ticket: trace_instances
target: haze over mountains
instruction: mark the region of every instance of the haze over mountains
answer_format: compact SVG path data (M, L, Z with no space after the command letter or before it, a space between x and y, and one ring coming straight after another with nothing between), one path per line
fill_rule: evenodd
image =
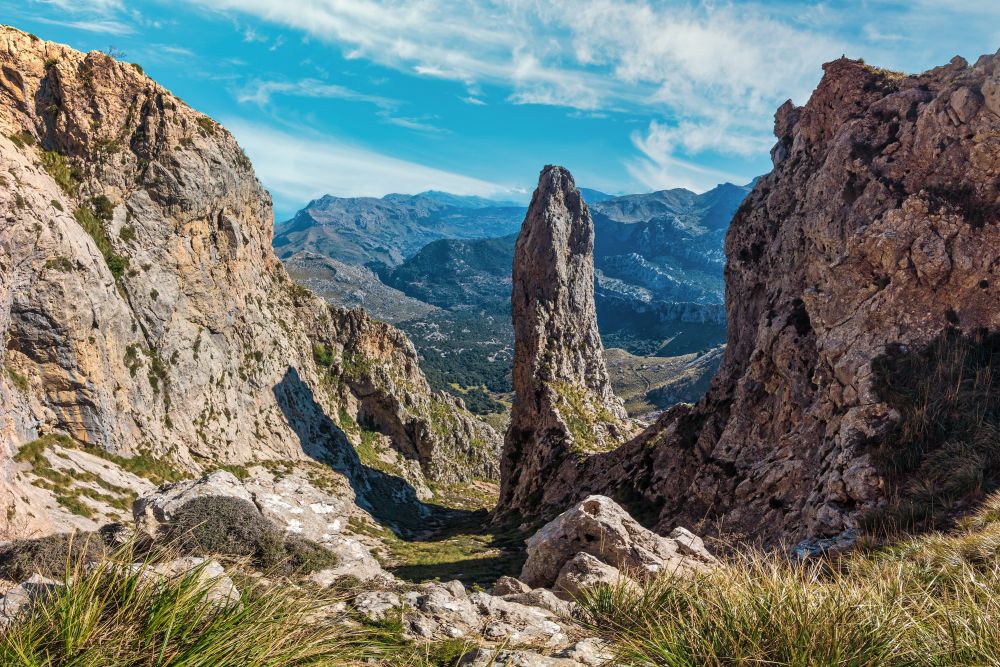
M323 197L312 202L276 229L274 247L295 279L337 305L364 308L377 317L396 324L412 338L432 385L462 395L473 409L482 412L502 409L495 397L510 391L513 333L510 321L511 268L515 237L527 207L515 204L429 191L415 195L388 195L380 199ZM607 348L623 348L614 369L644 370L643 356L661 358L694 354L692 360L725 342L723 241L729 221L750 188L724 183L701 195L682 189L616 196L585 188L581 190L593 216L595 228L595 291L600 330ZM657 391L663 385L649 382L648 391L663 398L629 404L636 409L661 408L677 400L695 400L704 383L692 383L691 394ZM698 367L711 374L715 366L702 360ZM647 378L647 371L627 373Z

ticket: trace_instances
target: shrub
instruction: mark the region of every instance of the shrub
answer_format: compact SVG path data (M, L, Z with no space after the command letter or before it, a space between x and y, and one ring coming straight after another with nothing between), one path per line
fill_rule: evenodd
M36 573L49 578L62 578L67 571L72 571L74 563L79 560L98 560L106 554L106 548L101 538L95 533L82 533L66 534L62 533L37 539L17 540L0 548L0 577L19 582L23 581Z
M104 195L100 195L91 199L91 206L97 218L103 221L110 221L113 216L114 206L108 197Z
M214 135L216 130L217 124L210 118L206 116L200 116L197 121L201 133L206 136Z
M333 554L317 543L298 537L285 538L284 534L262 515L252 503L242 499L225 496L207 496L190 501L175 513L168 537L182 552L194 555L214 554L239 558L250 558L255 565L266 570L285 572L309 572L334 565L336 560Z
M44 151L42 154L42 166L50 175L67 195L75 197L78 191L81 179L79 171L71 165L67 159L59 153L54 151Z
M127 243L135 240L136 236L134 228L130 225L124 225L121 229L119 233L120 238Z
M26 131L22 131L9 135L9 139L14 143L16 147L22 149L28 146L33 146L35 143L35 139L33 135Z
M79 207L74 212L74 217L84 230L92 237L103 256L109 269L116 281L120 280L127 270L128 264L128 258L117 254L114 249L103 225L95 212L90 207Z
M324 344L316 344L313 348L313 354L316 364L323 367L328 367L332 366L336 359L332 350Z
M62 204L57 200L54 199L50 201L50 203L53 207L54 208L63 213L64 209L64 208Z
M43 268L54 270L61 272L70 272L73 268L72 262L67 258L63 256L59 256L46 260Z

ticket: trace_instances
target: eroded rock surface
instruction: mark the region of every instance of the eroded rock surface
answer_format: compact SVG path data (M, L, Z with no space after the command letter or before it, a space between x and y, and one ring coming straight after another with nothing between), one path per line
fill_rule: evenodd
M723 362L706 397L693 408L673 408L636 439L612 453L591 456L583 466L566 464L547 487L541 504L562 509L593 492L613 496L662 533L679 523L777 544L842 534L856 527L859 514L878 507L890 492L886 473L873 463L867 444L888 431L899 418L876 391L872 361L900 350L921 350L946 331L999 330L1000 212L1000 111L994 102L1000 85L1000 57L984 56L973 67L960 58L922 74L907 77L843 58L825 65L825 76L805 106L782 105L775 118L774 171L759 180L733 220L726 241L728 341Z
M615 447L630 432L624 405L613 394L598 333L594 297L594 229L590 214L568 170L548 165L542 172L516 244L513 268L512 310L515 335L513 386L516 398L504 444L501 489L497 515L536 515L548 481L561 465L569 465L589 453Z
M555 518L527 540L527 557L520 578L526 585L550 587L554 585L567 563L582 552L631 576L647 576L659 573L692 573L714 565L717 561L689 532L676 533L681 539L660 536L642 526L610 498L595 495L584 500Z
M228 130L184 103L134 67L96 51L84 54L7 27L0 27L0 332L5 342L0 355L0 511L11 526L0 527L11 536L93 526L48 508L61 497L41 488L29 465L10 460L21 447L45 434L67 433L80 447L127 457L145 455L190 475L221 464L323 460L348 477L359 496L409 500L427 489L424 478L442 482L497 477L499 437L456 402L433 395L416 365L412 347L400 333L359 313L333 308L292 283L271 249L273 218L270 198L255 176L250 162ZM358 457L366 438L358 423L375 433L391 466ZM95 519L116 517L86 494L79 501Z

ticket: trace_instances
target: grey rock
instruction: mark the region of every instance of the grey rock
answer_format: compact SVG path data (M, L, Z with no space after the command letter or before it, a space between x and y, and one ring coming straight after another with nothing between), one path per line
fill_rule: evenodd
M607 642L601 639L592 637L580 640L570 647L560 652L555 656L574 660L588 667L600 667L612 665L615 656L612 646Z
M353 605L358 612L371 621L381 621L389 614L402 606L401 600L397 594L389 591L366 591L357 595L354 600Z
M520 593L527 593L531 591L531 587L516 578L508 576L501 576L495 583L493 588L492 595L503 596Z
M62 587L62 583L34 573L31 577L10 589L0 600L0 627L15 620L18 616L29 612L32 605L44 599L55 591Z
M586 590L600 586L614 587L619 586L628 586L638 590L637 584L631 578L624 576L618 568L602 562L593 556L585 552L580 552L564 564L558 575L553 587L557 591L572 598L578 597Z
M660 572L686 573L702 570L715 564L717 560L693 539L682 533L680 541L658 535L643 527L610 498L595 495L587 498L564 512L543 527L527 540L527 558L519 578L529 585L548 587L554 584L565 564L579 553L584 552L607 564L616 567L630 576L645 576Z
M531 651L491 649L479 648L463 656L457 665L461 667L585 667L586 663L582 663L569 658L548 656Z

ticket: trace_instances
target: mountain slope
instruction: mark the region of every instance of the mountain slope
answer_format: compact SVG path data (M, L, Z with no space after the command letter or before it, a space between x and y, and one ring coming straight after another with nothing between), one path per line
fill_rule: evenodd
M31 472L44 462L28 444L58 436L101 455L145 458L166 470L193 471L220 464L321 459L348 476L358 493L411 498L426 477L443 481L495 476L499 438L449 397L432 393L416 364L416 353L402 334L359 313L333 309L292 282L271 249L272 216L270 199L234 138L214 121L190 108L132 66L97 52L83 54L4 26L0 30L0 326L5 343L0 354L0 490L8 518L24 519L24 529L52 530L53 515L39 510L38 493L58 494L53 482ZM362 461L353 447L364 443L355 421L375 435L366 438L400 459L405 478L391 478ZM59 515L59 521L84 521L90 504L86 497ZM462 425L444 432L443 422Z
M387 195L382 198L340 198L327 195L311 202L290 220L278 226L273 243L276 253L283 259L302 251L308 251L350 264L363 265L375 263L396 266L431 241L442 238L475 238L501 236L515 231L523 216L523 207L504 202L493 202L479 198L461 197L444 193L429 192L416 195Z

